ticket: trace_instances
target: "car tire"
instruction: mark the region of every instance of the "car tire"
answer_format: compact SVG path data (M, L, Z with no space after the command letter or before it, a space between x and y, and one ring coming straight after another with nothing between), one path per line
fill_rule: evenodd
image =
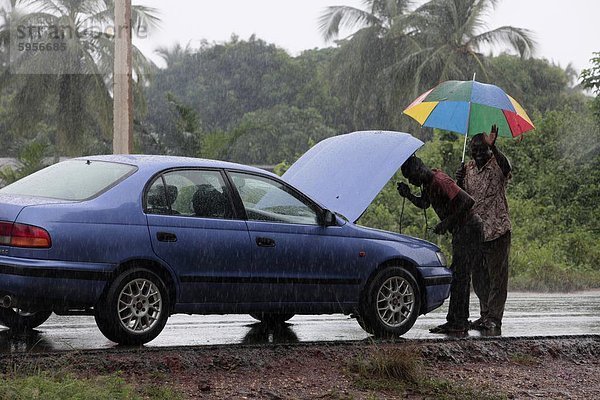
M356 320L360 327L368 333L370 334L374 334L374 331L371 326L365 323L364 318L360 315L356 315Z
M114 342L126 345L139 345L147 343L157 337L163 329L168 319L170 307L169 293L165 284L157 275L146 269L136 268L124 272L112 282L106 294L95 308L95 319L98 327L105 337Z
M290 313L251 313L250 316L255 319L266 325L280 325L292 318L296 314Z
M399 267L388 267L378 272L376 276L371 281L362 297L359 323L364 330L378 337L390 338L397 337L406 333L412 328L420 312L421 304L420 288L415 278L406 269Z
M34 329L48 320L52 313L52 311L44 310L45 311L27 312L12 308L0 308L0 324L16 331L25 331Z

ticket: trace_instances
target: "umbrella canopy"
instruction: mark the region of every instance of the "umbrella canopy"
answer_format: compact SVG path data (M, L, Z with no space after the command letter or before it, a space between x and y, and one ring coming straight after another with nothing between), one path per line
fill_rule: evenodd
M467 136L489 131L492 124L498 125L499 136L515 137L535 128L529 117L519 103L497 86L473 81L446 81L424 93L405 109L404 113L418 121L422 126L442 129L459 133Z

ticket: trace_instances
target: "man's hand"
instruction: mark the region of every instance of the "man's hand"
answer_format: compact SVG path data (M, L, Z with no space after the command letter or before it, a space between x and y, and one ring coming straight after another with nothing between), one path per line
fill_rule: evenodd
M465 176L466 174L465 167L464 163L461 163L461 165L457 170L455 173L455 178L457 182L464 181Z
M408 185L402 182L398 182L397 185L397 189L400 196L404 197L408 197L411 193L410 189Z
M484 138L487 144L491 147L493 147L498 136L498 129L497 127L494 123L492 126L489 134L484 134Z

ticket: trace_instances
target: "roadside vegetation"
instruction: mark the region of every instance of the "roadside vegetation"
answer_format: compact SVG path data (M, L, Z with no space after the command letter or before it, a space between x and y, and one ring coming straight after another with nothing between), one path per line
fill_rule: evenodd
M0 375L0 398L7 400L31 399L50 400L145 400L175 400L184 398L173 389L163 386L142 386L138 388L127 382L118 374L88 378L79 378L73 375L63 375L55 373L51 374L47 372L39 372L31 374L18 374Z
M475 388L461 383L438 378L425 368L427 363L416 348L407 347L399 347L386 351L379 349L368 355L359 357L349 362L348 369L349 374L353 377L355 386L364 390L380 393L390 392L399 395L410 394L416 396L443 400L456 399L483 400L505 400L507 396L489 387L479 387Z
M223 43L202 43L197 49L182 44L158 50L165 63L159 68L136 51L135 118L135 151L139 153L180 155L221 159L251 164L274 166L278 174L314 144L327 137L359 130L376 129L410 132L427 143L418 153L429 166L442 169L453 176L460 163L463 137L447 132L422 128L401 112L417 96L445 79L470 80L476 73L477 80L499 85L524 106L537 128L519 142L503 138L498 144L513 163L514 173L508 192L513 226L510 285L512 290L566 291L600 287L600 146L600 53L590 54L592 67L580 72L536 57L532 32L511 25L486 31L485 20L497 0L431 0L415 8L410 1L368 0L363 10L342 6L325 9L319 24L324 38L337 41L334 47L308 50L293 58L284 50L253 36L245 40L235 36ZM87 42L79 37L80 67L93 74L36 75L30 79L9 69L10 23L48 24L64 15L81 15L105 23L112 2L102 0L39 2L40 11L24 8L25 0L6 2L0 12L0 156L18 158L18 165L0 170L0 179L4 185L63 157L113 152L109 133L112 122L110 96L112 77L103 61L111 54L110 43ZM389 183L358 222L366 226L411 234L437 243L449 253L449 238L431 234L436 218L431 210L426 214L403 202L395 190L399 175ZM138 6L135 11L136 24L158 24L154 10ZM352 35L341 39L338 35L341 26L354 28ZM28 68L35 60L23 58L11 67ZM505 51L495 56L489 55L489 42Z

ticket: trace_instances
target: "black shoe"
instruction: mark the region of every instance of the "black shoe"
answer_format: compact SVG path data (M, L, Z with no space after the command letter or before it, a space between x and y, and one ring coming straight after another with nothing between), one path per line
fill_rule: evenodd
M469 330L480 330L485 329L482 327L482 323L483 325L485 321L484 317L481 317L476 320L471 322L470 320L469 325Z
M429 329L431 333L448 334L460 334L467 333L468 329L467 327L452 325L448 323Z
M483 337L488 337L501 336L502 334L501 328L494 323L495 327L494 328L484 329L480 331L480 335Z
M491 331L494 330L498 330L500 329L500 325L493 321L488 319L485 320L485 321L481 323L481 330Z
M429 329L430 334L431 333L442 333L443 330L447 329L447 328L449 325L449 323L445 323L443 324Z

